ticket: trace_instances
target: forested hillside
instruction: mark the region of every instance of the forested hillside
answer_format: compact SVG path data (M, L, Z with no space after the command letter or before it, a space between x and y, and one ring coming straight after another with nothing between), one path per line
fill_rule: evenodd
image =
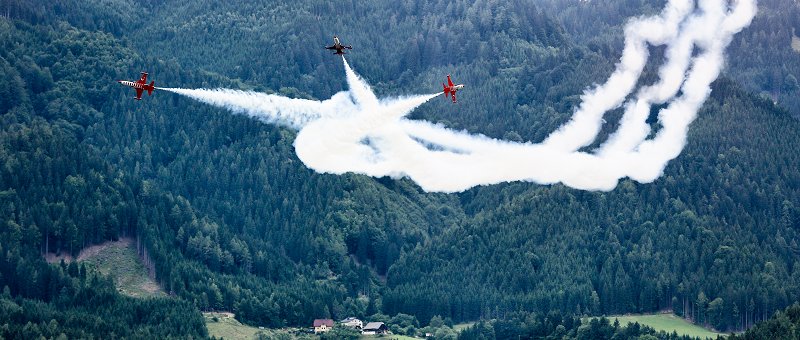
M796 303L781 311L779 311L771 318L759 324L742 334L738 334L731 337L731 340L744 339L792 339L797 338L800 333L800 304Z
M74 263L55 265L46 264L42 255L47 252L76 254L82 247L146 230L146 225L137 222L158 209L154 201L143 201L146 185L114 169L92 145L87 133L104 115L104 109L98 104L108 99L110 85L93 81L115 75L131 51L109 35L77 30L66 25L34 27L19 21L1 19L0 24L0 65L4 81L0 85L1 132L0 137L0 207L2 214L0 235L0 285L4 286L0 300L0 338L113 338L117 337L160 338L179 336L203 337L207 334L200 314L190 302L171 299L136 299L119 295L111 280ZM155 200L170 200L162 195Z
M770 315L774 310L798 300L800 265L797 261L798 192L799 174L788 165L800 162L799 154L793 151L798 145L797 121L770 104L748 96L728 80L719 80L698 122L693 127L688 148L681 161L670 165L662 179L653 184L624 183L610 193L581 193L558 186L537 188L522 184L482 188L462 195L470 221L444 232L437 240L404 255L390 270L384 306L389 310L420 315L442 314L461 319L500 317L513 310L558 310L592 314L616 314L669 309L720 329L735 329ZM454 275L466 271L470 276Z
M457 106L437 99L415 110L413 116L492 137L536 142L569 118L585 88L608 77L619 55L617 29L626 16L656 12L662 4L637 3L623 11L607 10L591 17L574 10L553 11L555 4L518 1L394 1L330 3L323 1L137 1L0 1L0 67L5 82L0 83L0 203L2 207L0 287L6 287L0 308L3 337L65 336L126 337L207 336L198 310L229 310L243 322L258 326L308 326L313 319L405 313L426 324L436 315L458 321L498 318L509 320L507 326L561 311L567 331L579 332L574 316L669 310L723 331L743 329L800 299L800 168L800 123L791 116L793 86L777 88L759 80L766 67L746 53L785 60L783 78L796 72L789 55L762 54L751 46L774 27L769 19L758 20L733 43L726 76L717 81L698 121L692 125L686 150L654 184L625 181L609 193L576 191L565 187L517 183L481 187L453 195L424 193L411 181L350 175L319 175L306 168L293 153L294 132L159 91L139 102L131 100L132 91L113 82L148 71L157 86L242 88L306 98L325 98L345 88L340 60L321 48L336 34L354 47L347 60L383 95L435 92L443 75L452 74L468 85ZM76 254L85 246L125 236L137 237L155 277L171 298L143 300L120 296L111 282L76 265L47 265L41 257L46 252ZM762 11L762 18L797 10L797 5L779 1L786 11ZM623 332L607 324L597 324L595 332ZM587 28L599 32L595 38L585 36Z

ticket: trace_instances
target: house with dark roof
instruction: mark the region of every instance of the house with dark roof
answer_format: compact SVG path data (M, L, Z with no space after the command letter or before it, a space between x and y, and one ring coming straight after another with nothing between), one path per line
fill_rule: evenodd
M321 333L329 331L333 328L335 322L331 319L315 319L313 322L314 332L317 333Z
M362 334L367 335L382 334L386 334L388 330L387 326L382 322L370 322L362 328Z

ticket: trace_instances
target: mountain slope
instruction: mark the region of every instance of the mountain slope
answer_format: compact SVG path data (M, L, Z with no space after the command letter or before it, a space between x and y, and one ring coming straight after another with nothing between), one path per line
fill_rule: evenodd
M6 80L0 84L0 165L0 237L0 286L4 290L0 300L0 338L66 337L71 338L165 338L178 336L207 337L202 317L190 302L171 299L136 299L119 295L111 279L75 262L70 264L48 265L42 255L49 252L76 254L82 247L136 233L136 216L152 213L154 206L140 200L137 194L141 183L118 171L102 157L86 138L87 131L103 114L97 99L106 97L109 85L95 83L91 80L116 74L127 49L107 34L78 30L68 25L32 26L19 21L0 20L0 67Z
M794 283L800 275L797 259L800 173L790 165L800 161L798 122L772 104L748 95L727 79L716 82L712 96L692 129L686 152L667 168L665 176L652 184L623 183L610 193L581 193L559 186L539 188L518 184L481 188L470 193L475 219L449 231L399 260L389 273L390 292L383 305L391 311L419 315L446 315L458 319L493 318L515 310L564 310L578 313L609 314L670 309L721 329L732 329L798 299L798 288ZM708 305L719 297L711 312ZM697 301L702 293L706 301Z
M130 101L130 90L112 82L148 70L159 86L255 88L292 96L324 98L344 88L339 62L319 48L337 33L357 47L348 60L381 94L428 93L444 74L453 73L470 86L456 108L441 100L424 105L413 116L492 137L537 141L568 119L585 88L606 78L617 59L598 46L613 46L613 41L575 42L549 15L530 2L466 1L352 3L335 8L323 1L278 2L146 2L129 12L108 9L119 1L82 3L82 11L72 11L69 0L18 3L13 20L3 19L2 66L8 82L0 85L0 108L3 114L3 186L8 229L1 245L24 253L2 266L2 285L9 285L9 295L51 303L61 284L54 282L50 293L25 292L16 270L29 262L48 269L37 256L44 251L78 252L82 247L127 235L137 236L145 246L160 285L176 298L155 303L166 310L191 310L185 324L196 327L200 310L231 310L241 321L258 326L306 325L315 318L410 313L426 324L436 314L456 320L503 317L516 310L594 314L654 311L668 308L719 329L740 329L799 299L800 269L797 265L800 181L798 171L799 124L786 112L725 78L715 83L712 96L691 130L687 149L656 183L644 185L626 181L610 193L583 192L557 186L518 183L481 187L456 195L426 194L408 180L315 174L298 161L292 146L295 133L160 91L140 102ZM202 331L187 326L186 332L202 336ZM124 303L142 304L108 293Z

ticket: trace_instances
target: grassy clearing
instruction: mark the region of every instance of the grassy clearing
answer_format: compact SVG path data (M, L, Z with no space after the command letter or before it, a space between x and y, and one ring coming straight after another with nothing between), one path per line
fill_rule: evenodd
M104 274L112 277L119 291L123 294L135 297L144 297L167 296L162 289L152 280L148 277L147 272L144 266L141 262L137 254L134 243L131 239L122 239L119 241L106 243L90 247L82 251L78 257L78 261L82 262Z
M214 336L218 338L231 339L254 339L260 330L258 328L245 325L234 319L234 315L230 313L203 313L206 325L209 332L209 336Z
M453 325L453 329L457 332L461 332L461 331L474 325L477 322L468 322L466 323L462 323Z
M693 337L707 338L716 339L719 335L726 336L722 333L717 333L689 322L672 314L654 314L650 315L635 315L611 316L607 317L612 324L616 318L621 325L637 322L642 325L646 325L653 328L658 331L664 331L670 333L674 331L681 335L687 335Z
M254 327L243 324L236 320L233 313L223 312L203 312L204 320L210 336L221 338L228 340L236 339L249 340L256 339L259 332L269 339L299 339L303 340L310 339L319 339L317 336L304 334L298 335L294 333L292 328L275 329Z

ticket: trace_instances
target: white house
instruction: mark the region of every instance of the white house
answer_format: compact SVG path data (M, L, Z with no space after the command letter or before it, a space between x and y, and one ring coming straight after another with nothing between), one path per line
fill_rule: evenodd
M363 329L363 322L360 320L354 317L348 317L348 318L341 320L340 323L341 325L359 330Z

